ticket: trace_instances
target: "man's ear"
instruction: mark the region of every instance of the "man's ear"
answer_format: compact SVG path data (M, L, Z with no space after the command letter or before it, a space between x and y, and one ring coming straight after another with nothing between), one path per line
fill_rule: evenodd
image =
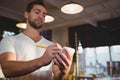
M28 18L28 12L25 12L24 15L25 18Z

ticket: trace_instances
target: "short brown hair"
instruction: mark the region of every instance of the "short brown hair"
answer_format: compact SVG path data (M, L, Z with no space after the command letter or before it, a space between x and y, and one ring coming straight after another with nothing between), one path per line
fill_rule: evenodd
M27 6L26 11L29 12L30 12L34 5L40 5L46 8L44 4L43 0L37 0L30 2Z

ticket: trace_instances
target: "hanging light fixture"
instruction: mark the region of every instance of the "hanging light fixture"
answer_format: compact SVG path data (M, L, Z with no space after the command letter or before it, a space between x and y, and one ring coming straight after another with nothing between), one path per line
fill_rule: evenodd
M27 25L26 27L26 21L24 20L16 24L16 27L23 29L26 29ZM53 22L54 21L54 17L50 16L51 15L46 15L45 19L45 23Z
M50 16L51 15L46 15L45 19L45 23L53 22L54 21L54 17Z
M16 27L23 29L26 29L26 22L27 21L24 20L20 21L20 22L16 24Z
M79 4L75 3L71 0L72 1L66 4L62 7L61 6L61 10L63 13L70 14L75 14L79 13L83 11L83 6L82 6Z

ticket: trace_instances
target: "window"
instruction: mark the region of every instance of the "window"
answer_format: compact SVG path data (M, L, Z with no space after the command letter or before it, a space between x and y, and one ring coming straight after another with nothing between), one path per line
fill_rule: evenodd
M8 31L4 31L3 33L3 37L12 36L16 34L13 32Z
M112 45L114 46L109 46L111 47L107 46L95 47L84 48L84 53L85 57L83 56L85 59L85 67L86 65L85 69L85 73L88 74L94 74L92 73L97 74L103 73L104 75L108 75L109 73L109 69L108 69L110 65L107 63L111 61L109 60L112 60L113 63L120 62L120 45ZM79 47L82 45L78 46L78 50L79 48ZM114 72L113 74L115 73L113 69L113 73ZM81 63L82 61L81 59L81 62L78 63ZM81 64L77 64L79 65ZM80 69L79 71L81 71ZM111 59L110 58L111 56ZM114 67L114 64L113 65Z
M114 45L116 46L111 46L111 51L112 61L120 61L120 45Z

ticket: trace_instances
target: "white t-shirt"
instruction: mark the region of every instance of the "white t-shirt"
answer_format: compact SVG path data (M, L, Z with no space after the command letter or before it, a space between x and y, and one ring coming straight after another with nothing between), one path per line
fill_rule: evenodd
M45 50L45 48L39 48L35 46L38 45L42 45L47 46L53 43L49 41L42 37L43 38L39 41L35 43L32 39L22 33L21 33L15 36L6 37L3 39L2 40L0 44L0 54L4 53L5 52L14 52L16 55L16 60L19 61L26 61L30 60L35 59L42 56ZM42 67L39 69L35 71L30 74L23 76L10 79L11 80L51 80L52 74L52 63L46 66Z

